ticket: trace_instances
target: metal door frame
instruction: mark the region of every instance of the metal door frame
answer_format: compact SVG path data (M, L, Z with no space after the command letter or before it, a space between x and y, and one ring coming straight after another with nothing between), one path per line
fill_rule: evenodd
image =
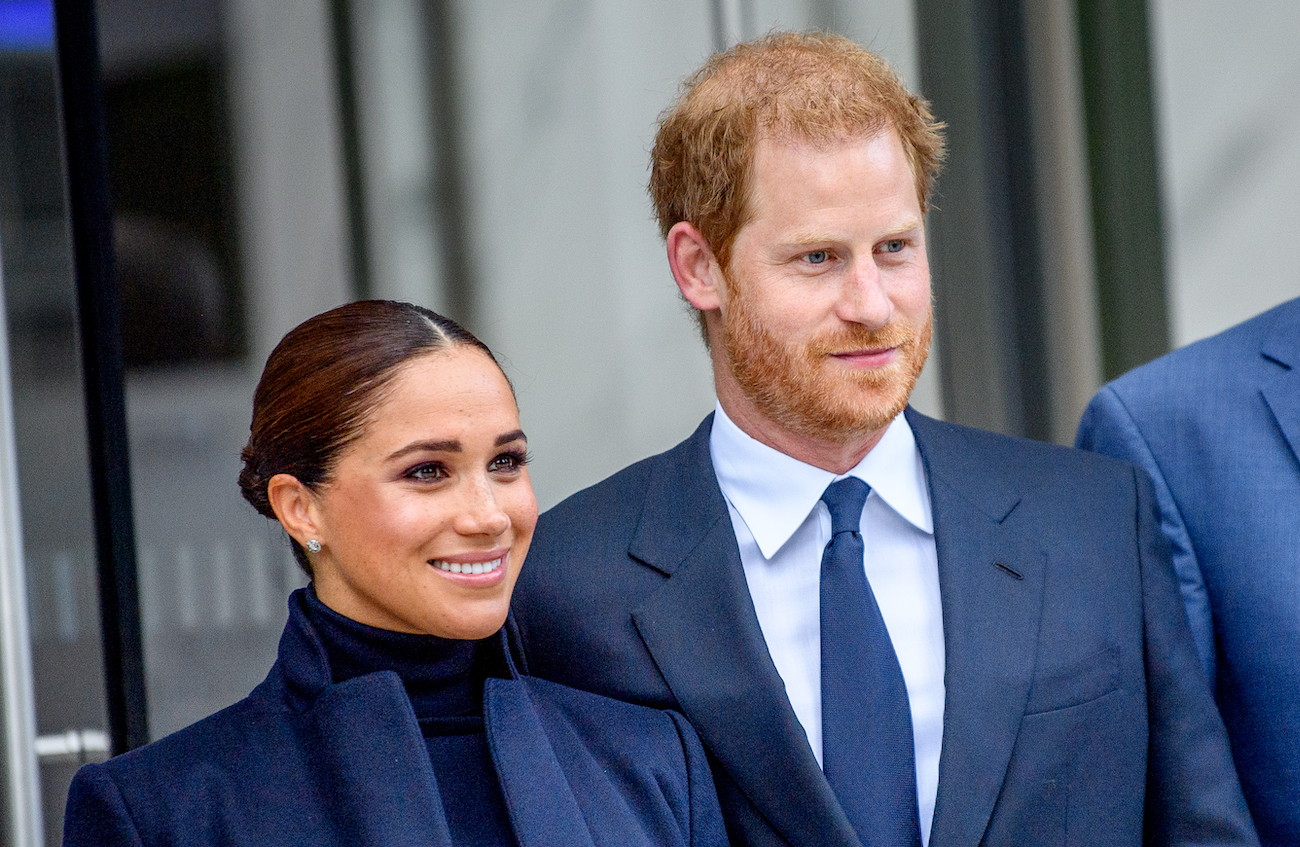
M0 268L0 701L3 705L4 763L10 836L14 845L43 845L43 827L38 765L35 749L36 728L34 683L19 494L19 486L7 320L3 283L3 272Z

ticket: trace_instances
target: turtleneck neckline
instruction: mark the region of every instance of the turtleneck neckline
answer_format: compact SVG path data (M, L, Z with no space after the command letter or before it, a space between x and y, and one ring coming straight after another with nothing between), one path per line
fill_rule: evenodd
M487 673L485 642L448 639L432 635L404 633L369 626L342 615L327 606L317 597L314 586L307 586L304 609L325 650L332 680L336 684L370 673L387 670L399 674L418 719L481 716L483 683Z

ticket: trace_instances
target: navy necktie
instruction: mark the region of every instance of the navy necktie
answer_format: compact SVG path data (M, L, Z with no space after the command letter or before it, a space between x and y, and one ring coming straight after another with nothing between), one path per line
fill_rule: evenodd
M821 664L823 772L865 847L919 847L920 841L912 726L904 679L885 624L864 573L864 549L860 528L863 506L871 488L861 480L850 477L830 484L822 496L831 514L832 534L822 557L820 583Z

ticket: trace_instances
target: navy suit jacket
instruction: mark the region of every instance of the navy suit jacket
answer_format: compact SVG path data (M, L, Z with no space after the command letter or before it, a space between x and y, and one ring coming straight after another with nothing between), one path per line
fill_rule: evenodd
M1297 298L1217 336L1186 347L1135 370L1102 389L1085 412L1079 431L1079 446L1139 463L1155 480L1163 531L1170 539L1188 613L1227 727L1245 793L1264 844L1300 845L1300 302Z
M192 845L311 845L315 847L452 847L427 747L399 676L387 670L332 684L324 650L309 622L291 600L291 616L280 645L279 658L266 680L242 701L171 736L101 764L83 766L69 792L64 844L68 847ZM726 845L726 838L705 756L693 731L681 717L610 700L540 680L518 677L486 680L484 710L486 737L519 847Z
M1191 641L1155 513L1149 481L1130 464L939 422L908 411L925 465L933 508L946 652L946 699L939 782L930 845L1130 845L1147 844L1256 844L1218 717ZM824 778L766 648L745 581L733 528L709 458L710 418L685 442L575 495L543 515L514 599L532 673L611 696L682 711L696 728L709 754L733 844L856 847L858 840Z

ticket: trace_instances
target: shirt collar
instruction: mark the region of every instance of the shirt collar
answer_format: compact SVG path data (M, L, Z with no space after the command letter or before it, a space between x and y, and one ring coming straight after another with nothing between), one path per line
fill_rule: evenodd
M933 535L931 504L922 461L911 429L902 413L893 420L876 446L848 474L838 475L799 461L754 439L733 423L718 403L710 438L711 459L722 493L745 522L765 558L770 558L787 542L817 504L827 486L836 479L851 475L863 480L884 503L919 530Z

